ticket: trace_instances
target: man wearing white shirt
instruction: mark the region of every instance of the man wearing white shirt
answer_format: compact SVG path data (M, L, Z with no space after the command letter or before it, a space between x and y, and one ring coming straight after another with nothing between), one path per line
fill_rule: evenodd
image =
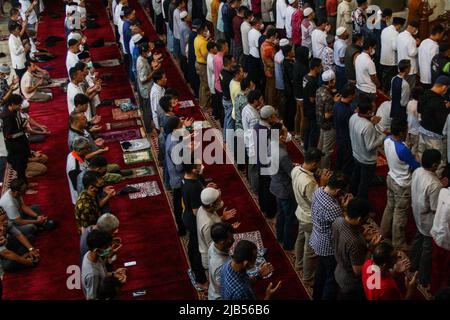
M355 60L356 86L358 90L358 97L363 93L369 96L374 101L376 97L376 93L379 83L376 72L376 67L371 57L375 53L376 41L373 39L367 39L364 44L362 53L358 55Z
M71 81L67 87L67 97L68 113L71 114L75 109L75 103L74 99L77 94L86 94L83 90L81 85L84 80L84 76L82 72L75 67L70 68L70 77ZM85 113L87 120L90 121L92 120L92 117L90 105L89 106Z
M211 95L211 102L214 113L217 115L218 104L217 102L218 100L215 89L215 85L214 64L214 57L217 53L217 46L215 42L213 41L209 41L207 45L208 54L207 57L207 73L208 85Z
M174 50L174 55L178 60L181 54L180 39L181 37L180 32L180 28L182 21L181 22L181 17L180 15L182 11L185 11L186 4L185 0L177 0L176 5L177 3L177 7L174 11L173 16L173 30L174 44L173 42Z
M159 104L161 97L164 96L165 91L165 87L167 83L167 78L164 72L160 69L153 72L153 79L154 83L151 90L150 95L150 99L152 114L153 123L156 129L161 130L159 122L160 117L163 111Z
M287 8L286 0L276 0L276 27L279 38L284 38L286 34L285 27L286 12Z
M339 4L337 8L337 21L336 28L342 27L346 29L346 30L349 35L352 34L352 28L353 30L352 21L352 12L355 8L354 1L352 0L342 0Z
M310 53L312 53L312 44L311 35L314 30L315 30L316 26L314 20L315 16L315 12L309 7L308 7L303 10L304 18L301 24L302 46L304 46L308 48Z
M20 80L26 71L25 64L26 58L26 54L29 49L25 49L22 43L20 36L21 27L18 23L10 26L9 30L10 34L8 41L9 50L10 50L12 68L14 69L16 74Z
M119 0L118 4L115 6L114 11L113 18L113 22L115 26L118 26L119 22L121 19L120 12L121 14L123 6L127 6L128 4L128 0ZM121 28L117 29L120 30L120 29Z
M418 49L417 47L421 40L413 37L418 34L418 25L417 21L411 21L408 26L406 30L400 33L397 38L397 61L401 60L406 59L411 61L411 69L410 73L406 78L412 90L415 86L416 82L416 76L418 72L417 59Z
M248 73L252 80L259 89L261 80L260 78L261 74L260 70L261 68L261 63L259 45L259 39L261 36L260 30L264 29L262 22L260 18L255 17L252 22L252 27L248 34L249 52L249 56L247 68L248 69Z
M287 6L285 20L285 24L286 36L289 41L292 37L292 23L291 25L292 19L292 15L294 14L298 7L298 1L296 0L288 0L289 4L289 6Z
M243 53L243 61L244 69L247 70L247 66L250 48L249 47L249 40L248 38L249 32L252 28L250 22L251 22L253 18L253 14L250 10L246 10L244 14L244 20L240 27L242 41Z
M322 56L323 51L327 46L327 31L329 31L330 27L326 19L318 22L317 27L311 34L312 52L313 57L316 58L322 59L323 54Z
M394 17L392 25L389 26L382 30L381 35L381 51L380 62L382 69L382 86L385 91L389 93L392 78L396 75L397 71L397 38L400 30L404 24L406 20L400 17Z
M433 26L431 30L430 37L424 40L420 45L418 49L418 59L420 75L420 81L422 85L425 89L430 89L432 84L431 79L431 62L434 56L439 53L439 46L438 42L442 40L445 34L445 30L443 26L439 24Z
M334 63L336 67L336 87L339 93L347 81L345 71L345 51L346 53L348 34L346 28L342 27L338 27L336 31L336 35L337 39L334 43L333 51L334 57Z
M68 46L69 46L66 59L66 65L67 73L69 74L70 69L75 66L77 62L79 62L78 54L79 48L79 41L73 38L68 41Z
M28 28L33 29L35 29L35 25L38 21L35 9L36 5L38 5L38 0L33 0L35 1L31 2L28 0L20 0L21 7L20 12L23 20L26 20L28 17Z

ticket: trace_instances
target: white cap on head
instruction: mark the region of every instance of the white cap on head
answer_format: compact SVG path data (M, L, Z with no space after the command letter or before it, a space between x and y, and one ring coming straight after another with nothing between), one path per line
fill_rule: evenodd
M338 36L340 36L346 32L346 28L344 27L339 27L338 29L337 27L336 34Z
M201 201L203 205L210 205L216 201L219 198L220 194L219 190L209 187L204 189L203 190L201 193Z
M180 14L180 19L183 19L188 16L188 12L186 11L182 11Z
M277 114L275 108L269 105L266 105L262 107L260 111L260 115L262 119L267 119L273 115Z
M25 109L29 108L30 105L28 101L29 100L23 99L21 106L21 109Z
M9 66L5 64L1 64L0 67L0 73L9 74L11 70Z
M285 46L289 44L289 40L285 38L281 39L279 42L279 46L281 47Z
M312 12L313 14L313 9L309 7L308 6L305 10L304 8L303 14L305 17L309 16Z
M322 81L327 82L332 80L335 79L335 74L332 70L328 70L322 73Z
M289 4L292 4L298 0L288 0Z
M136 34L132 36L132 41L135 43L139 42L142 38L142 35L140 34Z

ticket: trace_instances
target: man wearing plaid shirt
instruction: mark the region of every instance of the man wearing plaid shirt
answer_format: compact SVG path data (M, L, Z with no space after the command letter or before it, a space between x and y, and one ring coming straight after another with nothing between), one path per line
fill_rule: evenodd
M337 290L337 285L334 277L334 273L336 266L336 262L331 241L331 226L335 219L343 215L343 209L350 200L352 196L349 194L340 199L339 198L348 183L344 174L336 171L331 177L325 187L319 188L314 192L312 200L311 215L313 227L310 241L310 245L319 259L315 276L313 295L313 300L332 300L336 298Z

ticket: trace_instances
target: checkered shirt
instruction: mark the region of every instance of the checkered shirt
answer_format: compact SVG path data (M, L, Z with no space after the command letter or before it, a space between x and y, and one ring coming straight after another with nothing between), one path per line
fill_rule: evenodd
M231 266L231 260L223 266L221 273L221 295L223 300L256 300L257 298L251 287L250 280L246 272L236 272Z
M310 240L310 244L316 255L323 256L329 256L334 254L334 253L331 241L331 227L334 220L342 215L342 210L337 199L325 192L323 187L316 190L313 195L312 202L311 215L313 226L312 232Z

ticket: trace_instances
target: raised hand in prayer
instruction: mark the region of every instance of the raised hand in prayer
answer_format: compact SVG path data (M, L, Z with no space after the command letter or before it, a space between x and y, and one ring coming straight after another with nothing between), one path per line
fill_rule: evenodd
M232 226L234 230L238 229L241 223L240 222L236 222L232 224Z
M104 139L100 138L98 138L94 141L96 145L96 146L101 147L104 145Z
M274 268L272 264L267 262L262 265L261 266L259 270L259 274L261 277L265 277L267 276L274 271Z
M282 282L280 280L277 285L274 287L273 288L273 284L271 281L266 290L266 292L265 300L270 300L275 293L280 289L281 285Z
M325 186L328 182L328 181L332 175L332 171L325 169L321 171L319 181L319 185L321 186Z
M377 124L381 121L381 117L377 116L372 116L370 120L372 123L372 124L376 125Z
M407 258L402 258L404 259L400 259L395 263L393 268L394 272L399 273L403 273L409 269L411 265L411 263L409 259Z
M208 183L206 187L209 188L211 188L218 189L218 188L217 184L216 184L212 182Z
M227 210L227 207L225 207L223 211L222 220L225 221L229 220L235 217L236 213L237 213L236 209Z

